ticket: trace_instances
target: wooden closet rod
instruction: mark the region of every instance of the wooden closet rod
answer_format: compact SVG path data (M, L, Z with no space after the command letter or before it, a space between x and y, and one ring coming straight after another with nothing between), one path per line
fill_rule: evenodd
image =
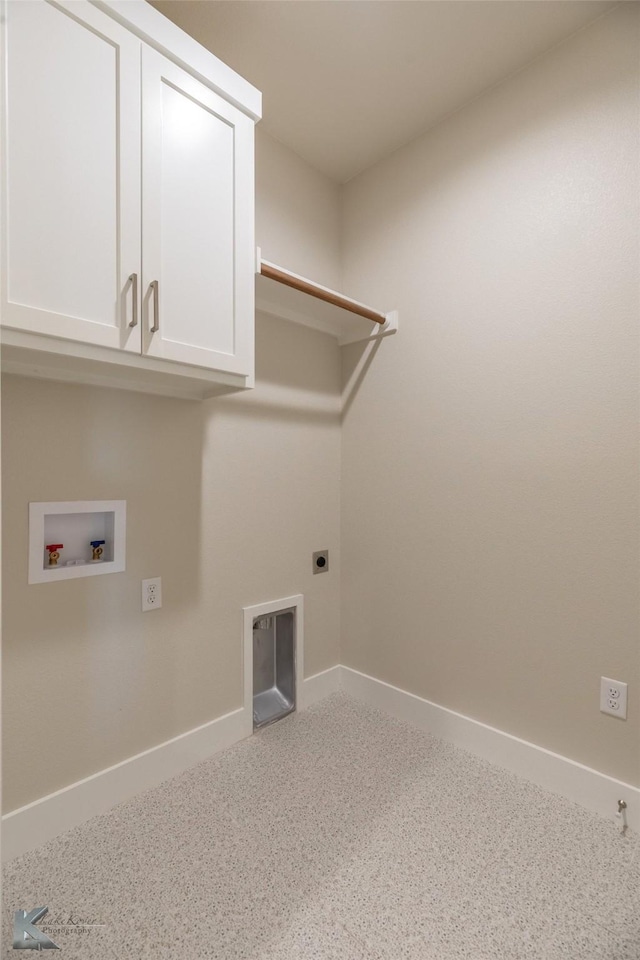
M261 275L298 290L304 293L382 325L386 322L386 316L337 293L327 289L310 281L297 277L270 264L262 261L260 268Z

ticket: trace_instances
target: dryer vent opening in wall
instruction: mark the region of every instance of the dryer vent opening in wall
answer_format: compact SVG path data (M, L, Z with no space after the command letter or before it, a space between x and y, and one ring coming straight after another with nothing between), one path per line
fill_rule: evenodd
M269 616L255 617L253 621L253 726L254 730L267 725L291 713L296 706L296 621L294 609L276 611Z

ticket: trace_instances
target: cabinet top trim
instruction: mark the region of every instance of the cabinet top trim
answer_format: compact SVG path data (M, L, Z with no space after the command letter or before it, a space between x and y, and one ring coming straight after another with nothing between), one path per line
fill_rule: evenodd
M144 41L168 57L195 76L256 121L262 117L262 93L202 45L177 26L144 0L88 0L92 4L129 29Z

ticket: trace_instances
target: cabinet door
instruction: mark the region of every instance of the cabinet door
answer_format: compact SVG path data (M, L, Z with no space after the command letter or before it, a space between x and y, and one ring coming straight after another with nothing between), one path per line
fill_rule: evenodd
M254 285L254 242L253 121L192 76L150 48L144 47L142 60L143 108L143 354L247 376L253 373Z
M6 83L4 127L4 206L2 324L7 327L85 343L140 351L140 324L132 328L134 282L128 278L140 270L140 41L85 0L58 2L9 0L4 9L7 15L4 46Z

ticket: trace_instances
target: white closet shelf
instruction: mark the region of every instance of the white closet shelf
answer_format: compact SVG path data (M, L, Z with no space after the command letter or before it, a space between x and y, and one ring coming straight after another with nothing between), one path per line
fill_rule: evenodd
M394 334L398 328L398 311L384 312L366 305L261 258L260 248L258 248L256 270L256 310L304 325L335 336L341 345L377 339Z

